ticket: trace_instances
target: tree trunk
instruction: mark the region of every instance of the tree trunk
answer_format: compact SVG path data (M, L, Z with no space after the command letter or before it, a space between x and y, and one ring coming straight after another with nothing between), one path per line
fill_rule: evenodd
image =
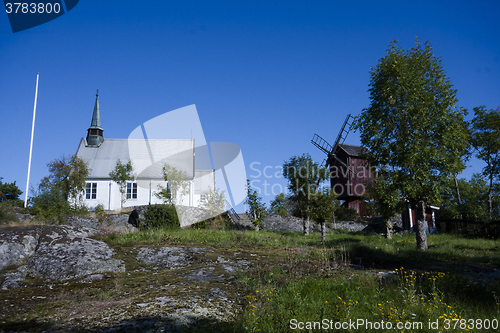
M309 225L310 223L309 218L308 216L306 220L304 220L304 229L303 231L305 236L309 235Z
M389 219L385 219L386 233L386 238L388 239L392 239L392 221Z
M492 193L493 179L493 173L490 173L490 183L488 193L488 208L489 218L491 221L492 217L492 196L491 191Z
M321 223L321 227L322 241L324 245L326 237L326 232L325 221L324 221L322 222Z
M462 208L462 203L459 191L458 181L457 180L456 175L454 175L454 179L455 183L456 191L458 202L461 219L463 219Z
M428 250L427 241L426 229L425 212L426 204L423 200L414 205L416 212L416 236L417 248L423 250Z

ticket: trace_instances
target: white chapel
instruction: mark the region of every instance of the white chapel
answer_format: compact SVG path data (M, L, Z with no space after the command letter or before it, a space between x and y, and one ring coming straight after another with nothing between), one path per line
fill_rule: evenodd
M163 165L167 164L183 172L188 176L189 188L188 193L175 199L175 204L198 207L210 189L215 189L215 179L214 170L195 170L195 139L105 139L101 125L98 94L97 93L91 123L86 138L82 138L75 154L86 163L90 171L86 183L84 202L92 211L99 203L107 210L119 210L126 207L162 203L155 195L159 185L167 188L168 184L163 177ZM125 201L122 206L122 199L118 184L111 180L109 175L114 169L118 160L125 165L130 160L134 168L138 167L142 171L138 174L134 174L134 180L127 183ZM161 160L155 159L153 164L152 156L162 156Z

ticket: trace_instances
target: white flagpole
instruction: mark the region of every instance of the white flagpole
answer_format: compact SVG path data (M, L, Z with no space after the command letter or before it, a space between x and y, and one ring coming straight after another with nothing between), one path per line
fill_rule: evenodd
M25 200L24 205L25 209L27 205L28 195L29 182L31 165L32 153L33 142L35 123L36 110L37 102L38 85L39 77L39 72L37 72L36 88L35 93L35 97L33 115L32 125L31 138L28 169L25 196Z

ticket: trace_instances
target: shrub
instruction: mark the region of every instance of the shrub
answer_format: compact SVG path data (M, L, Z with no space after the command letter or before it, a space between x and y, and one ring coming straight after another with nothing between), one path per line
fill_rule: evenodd
M108 215L106 213L103 205L102 204L98 204L95 208L94 211L95 215L97 218L100 224L102 224L108 219Z
M150 229L164 228L169 229L180 229L180 222L174 205L151 205L150 203L144 214L145 219L144 224L141 228Z
M341 206L336 212L337 220L342 221L354 221L357 219L358 215L357 211L353 208L346 208L345 206Z
M17 222L18 220L16 215L5 208L0 206L0 224L4 224L8 222Z
M29 206L27 210L29 214L36 215L38 219L45 219L50 220L54 223L64 224L64 220L63 216L67 216L71 215L76 216L87 216L89 212L88 207L84 204L74 204L72 207L69 202L65 199L63 193L56 185L50 188L42 188L35 193L35 196L29 198Z
M62 217L66 215L71 215L71 208L67 200L63 196L61 191L56 187L51 188L45 188L38 191L35 196L29 198L29 214L36 215L38 219L50 219L56 222L62 222Z

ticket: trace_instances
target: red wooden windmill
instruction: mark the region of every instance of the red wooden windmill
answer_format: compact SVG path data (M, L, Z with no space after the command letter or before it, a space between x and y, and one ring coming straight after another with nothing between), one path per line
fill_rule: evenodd
M363 147L344 144L346 138L350 131L355 118L348 114L333 146L317 134L315 134L311 142L322 151L327 154L326 165L329 166L331 187L333 191L337 194L337 198L344 201L343 205L349 208L353 208L357 210L359 215L363 215L363 206L361 198L366 192L366 185L373 180L372 170L368 162L364 156L368 153L367 149Z

